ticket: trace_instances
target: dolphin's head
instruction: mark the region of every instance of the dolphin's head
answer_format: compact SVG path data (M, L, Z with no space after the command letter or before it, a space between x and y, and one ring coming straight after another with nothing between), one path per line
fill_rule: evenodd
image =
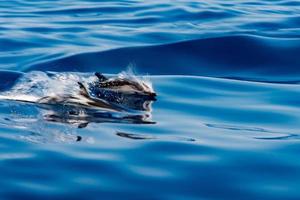
M155 100L156 94L153 89L151 84L150 81L144 80L146 79L139 78L133 75L129 75L124 73L119 75L120 76L109 78L109 79L105 77L99 73L94 74L97 76L99 80L95 85L95 86L100 88L106 90L119 93L126 95L130 95L141 98L151 100Z
M99 73L94 73L97 77L97 81L93 82L94 83L89 84L89 93L92 97L97 98L104 100L108 102L115 103L130 109L139 110L151 111L151 103L156 100L156 94L153 89L150 81L135 76L122 73L117 76L108 78L103 75Z
M138 82L134 81L133 80L116 78L117 79L113 79L100 83L99 82L99 87L104 89L113 91L124 94L125 95L131 95L144 98L151 99L155 99L156 94L145 82L141 81Z

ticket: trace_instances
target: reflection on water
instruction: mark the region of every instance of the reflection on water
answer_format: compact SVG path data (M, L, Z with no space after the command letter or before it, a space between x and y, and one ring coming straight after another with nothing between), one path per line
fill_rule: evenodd
M155 122L151 120L151 113L141 113L115 112L105 111L97 109L83 107L70 105L35 104L33 103L16 102L6 101L8 100L2 102L6 108L3 109L11 110L1 123L3 125L16 128L30 130L29 136L20 138L31 141L40 142L59 142L82 141L85 136L79 136L76 132L75 128L83 128L87 127L89 123L94 123L98 124L105 123L139 124L155 124ZM53 127L46 122L66 124L66 126L61 126L67 128L67 132L64 128L58 130L56 126ZM32 114L28 113L29 109Z
M247 132L253 132L252 137L256 139L269 140L279 140L292 139L296 139L300 137L300 135L298 134L282 132L277 131L267 130L263 128L249 127L237 126L231 125L213 124L206 124L207 127L224 129L236 131L239 133L246 131ZM256 136L255 133L264 134L264 136Z
M144 113L136 114L128 112L120 113L106 111L102 111L97 109L89 108L81 108L77 106L63 105L64 106L54 105L46 105L48 106L43 105L43 109L47 108L47 112L43 114L43 119L52 122L57 122L71 124L78 126L78 128L82 128L86 127L90 123L121 123L144 124L153 124L156 122L151 121L151 113Z
M118 136L130 139L138 140L142 140L155 139L155 137L147 135L134 134L121 132L117 132L116 135L118 135Z
M117 132L116 135L124 138L136 140L152 140L154 139L159 140L176 141L182 141L191 142L195 142L196 140L192 138L187 138L183 136L164 136L162 135L158 136L141 134L137 134L121 132Z

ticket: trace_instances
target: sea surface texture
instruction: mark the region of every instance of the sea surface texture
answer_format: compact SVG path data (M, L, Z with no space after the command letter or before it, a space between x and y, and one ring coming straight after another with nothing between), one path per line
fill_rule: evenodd
M192 0L153 0L149 1L131 0L108 1L86 0L0 0L0 97L8 97L0 99L0 199L123 199L214 200L229 199L300 200L300 0L235 0L231 1L215 0L200 1ZM156 101L148 102L145 110L138 109L124 112L99 112L87 107L63 105L48 105L35 103L34 97L73 91L78 89L77 81L85 77L93 77L96 71L113 76L129 68L134 70L138 76L147 76L157 94ZM48 78L50 72L56 81Z

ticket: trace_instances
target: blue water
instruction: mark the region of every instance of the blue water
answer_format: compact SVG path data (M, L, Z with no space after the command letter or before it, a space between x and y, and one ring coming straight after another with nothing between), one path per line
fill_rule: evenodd
M85 0L12 0L8 1L0 0L0 90L9 90L18 80L20 72L28 73L32 71L81 74L90 75L97 71L107 74L116 74L130 66L140 75L148 75L157 94L157 101L152 102L151 123L105 119L99 120L92 119L81 126L70 120L50 121L45 119L45 114L55 108L44 108L36 104L4 100L0 100L0 199L200 199L296 199L300 199L300 111L300 1L276 0L223 1L219 0L199 1L162 0L144 1L131 0L109 1Z

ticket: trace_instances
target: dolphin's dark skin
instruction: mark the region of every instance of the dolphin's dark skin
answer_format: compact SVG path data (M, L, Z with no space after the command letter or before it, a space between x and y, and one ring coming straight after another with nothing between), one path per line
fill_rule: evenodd
M146 85L141 85L146 83L136 81L129 78L109 78L96 71L95 75L98 79L94 82L86 84L78 81L79 93L79 97L73 96L69 96L63 97L67 100L61 98L57 100L57 97L48 97L40 100L46 108L50 107L53 112L54 113L43 116L45 120L54 122L71 123L77 124L79 128L84 128L88 123L92 122L101 123L105 122L118 123L151 124L156 123L148 120L147 114L143 113L138 113L132 114L128 113L122 116L114 116L113 113L107 112L98 112L96 108L106 108L121 112L130 110L147 111L151 111L151 103L156 100L156 93ZM70 104L69 106L64 105L62 110L58 109L57 102L63 102L75 100L81 96L87 101L84 106L79 108L75 105ZM82 116L78 113L84 111L84 115ZM56 105L55 108L51 105Z
M124 94L129 94L142 97L143 96L144 98L147 97L150 99L155 99L156 93L149 88L146 84L132 80L128 78L116 78L110 79L106 77L102 74L96 71L95 75L98 79L98 82L94 83L93 87L97 87L91 89L97 89L95 88L101 89L112 90L117 91ZM127 90L123 88L128 86Z
M117 123L151 124L155 122L149 121L151 117L151 103L156 100L156 94L150 86L152 85L145 80L140 79L129 73L125 73L114 77L107 77L97 71L95 74L96 78L88 77L88 79L79 77L78 79L72 79L65 85L63 85L63 89L57 92L52 87L49 93L47 87L43 84L51 83L49 87L61 85L60 79L55 79L55 73L34 72L26 77L26 74L7 71L0 73L0 89L4 91L1 97L4 100L11 100L23 103L27 103L35 105L47 111L43 116L45 120L55 122L74 124L81 128L85 127L89 122L102 123L104 122ZM12 90L12 95L8 93L8 95L4 92ZM39 92L45 88L47 89L40 94ZM139 112L141 111L149 111L147 112Z
M81 90L81 94L87 97L95 99L101 99L106 101L110 103L117 104L130 109L139 110L148 110L150 102L156 100L156 93L151 90L146 84L132 80L128 78L118 78L120 77L110 79L106 77L102 74L96 71L95 76L99 79L95 82L89 83L87 89L83 84L79 82L79 85Z

